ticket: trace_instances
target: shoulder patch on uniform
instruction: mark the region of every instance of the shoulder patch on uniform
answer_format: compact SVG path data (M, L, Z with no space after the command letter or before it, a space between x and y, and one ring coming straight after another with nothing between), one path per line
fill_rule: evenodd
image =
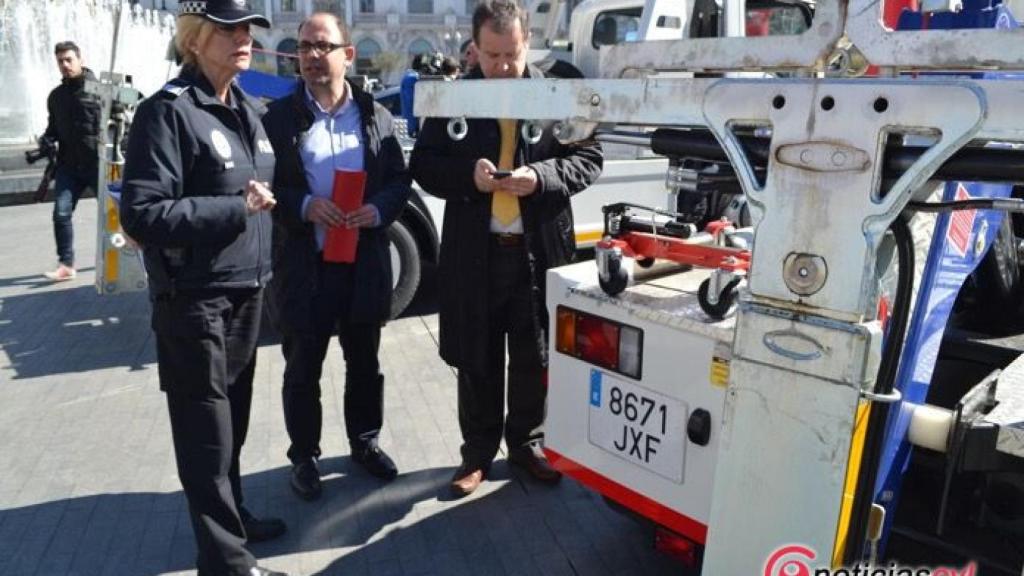
M179 79L174 79L165 84L161 90L162 91L170 94L176 97L181 95L189 86L189 84Z

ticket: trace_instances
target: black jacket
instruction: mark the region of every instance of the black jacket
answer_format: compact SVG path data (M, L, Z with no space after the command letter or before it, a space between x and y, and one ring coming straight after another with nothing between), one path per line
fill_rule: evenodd
M497 165L500 145L500 130L496 120L468 119L468 135L458 143L447 136L447 118L429 118L422 127L410 160L412 175L425 191L446 200L439 270L440 282L440 354L449 365L481 372L485 369L487 333L487 267L491 212L491 195L479 192L474 185L473 174L476 160L485 156ZM601 173L604 157L597 141L565 146L556 141L549 123L544 125L541 140L531 145L519 136L514 166L528 165L537 172L540 182L536 192L519 200L531 271L531 285L535 314L536 339L542 358L546 358L547 315L544 303L545 270L570 262L576 253L570 197L592 184ZM544 77L539 69L529 65L526 76L534 78ZM478 67L466 77L467 81L483 77Z
M268 305L279 330L291 333L307 333L312 329L310 305L318 283L319 262L323 259L316 243L315 226L302 218L302 203L309 192L299 148L315 118L306 103L305 86L301 80L293 93L271 103L263 121L277 158L277 165L274 176L274 188L278 203L273 215L274 221L273 259L274 275L268 295ZM396 139L392 115L368 94L350 83L351 93L360 112L366 177L364 201L378 208L381 221L379 227L360 229L354 270L356 279L350 320L354 322L382 322L389 317L392 293L392 272L386 228L399 217L411 193L411 183L400 145Z
M63 79L60 85L53 89L47 99L48 123L43 137L59 143L57 162L60 167L66 169L79 178L95 181L98 169L98 158L97 151L101 117L99 96L87 93L84 88L85 80L95 80L94 74L87 68L83 68L83 72L79 77Z
M127 234L143 245L151 293L155 296L183 289L262 287L270 278L271 217L266 211L247 216L244 194L250 180L269 182L274 174L274 155L260 121L262 106L233 83L229 91L237 110L224 105L216 97L208 80L193 68L183 68L181 75L139 106L130 129L123 180L120 219Z

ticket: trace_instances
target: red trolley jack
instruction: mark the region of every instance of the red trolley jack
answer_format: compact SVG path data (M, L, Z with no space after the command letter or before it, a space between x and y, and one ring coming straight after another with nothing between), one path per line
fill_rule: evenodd
M616 296L626 288L629 279L627 270L621 266L623 256L633 258L640 267L650 267L658 258L689 266L711 269L711 275L700 284L698 294L699 305L706 314L715 319L722 319L730 313L735 303L738 285L747 275L750 265L749 235L742 234L727 219L717 220L707 224L704 231L699 232L694 224L680 223L677 213L626 203L616 203L604 207L604 234L594 250L599 272L599 283L603 291L610 296Z

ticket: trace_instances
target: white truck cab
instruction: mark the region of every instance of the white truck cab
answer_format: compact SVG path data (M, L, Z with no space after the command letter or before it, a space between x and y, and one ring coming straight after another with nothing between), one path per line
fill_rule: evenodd
M535 4L531 10L531 58L535 60L551 57L573 64L586 78L608 77L600 68L600 48L620 43L684 38L691 3L684 0L673 2L662 0L586 0L582 2L559 0L552 2L545 0Z

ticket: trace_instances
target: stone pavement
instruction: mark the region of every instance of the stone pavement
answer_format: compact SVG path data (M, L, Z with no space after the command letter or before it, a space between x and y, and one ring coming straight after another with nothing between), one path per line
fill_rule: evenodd
M83 200L75 214L76 246L81 267L78 280L58 285L48 284L40 273L56 264L48 204L0 208L0 575L150 575L191 573L195 544L175 469L164 399L158 388L148 302L143 294L98 297L93 287L95 200ZM323 373L325 498L312 504L298 500L288 489L287 444L279 393L283 363L276 336L267 329L261 339L250 433L242 457L243 484L247 505L258 515L282 516L290 532L278 541L251 546L263 565L293 574L371 575L655 575L681 572L682 568L653 550L651 538L632 521L610 510L600 497L566 478L556 489L538 485L499 459L492 470L492 479L470 498L454 501L447 496L447 483L458 460L459 437L456 414L454 374L436 355L437 318L429 289L414 302L413 313L385 327L381 355L387 382L383 446L395 459L402 475L385 486L367 476L348 456L341 407L345 367L339 349L333 344Z

